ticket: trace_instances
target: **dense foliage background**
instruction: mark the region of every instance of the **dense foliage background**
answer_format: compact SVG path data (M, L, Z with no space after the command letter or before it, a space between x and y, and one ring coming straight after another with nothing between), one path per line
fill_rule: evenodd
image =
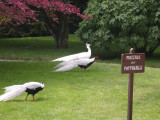
M85 10L85 14L89 14L93 17L93 21L88 21L84 20L80 23L80 27L78 31L77 32L78 35L83 41L88 42L92 44L96 50L97 54L104 58L108 57L114 57L115 55L125 51L127 49L131 47L135 48L136 52L145 52L147 56L148 55L152 55L154 50L160 45L160 1L154 0L113 0L115 1L109 0L101 0L93 1L95 0L90 0L88 6L89 7Z

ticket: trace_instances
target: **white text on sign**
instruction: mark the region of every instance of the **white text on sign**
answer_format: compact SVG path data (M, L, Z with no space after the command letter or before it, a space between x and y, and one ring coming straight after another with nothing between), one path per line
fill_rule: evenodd
M140 60L141 58L141 56L139 55L132 55L130 56L126 56L126 60Z
M145 54L143 53L125 53L127 54L122 54L121 57L122 58L121 61L121 73L125 74L126 73L140 73L144 72L145 64Z
M142 65L138 66L124 66L124 71L127 71L130 70L128 71L133 70L142 70Z

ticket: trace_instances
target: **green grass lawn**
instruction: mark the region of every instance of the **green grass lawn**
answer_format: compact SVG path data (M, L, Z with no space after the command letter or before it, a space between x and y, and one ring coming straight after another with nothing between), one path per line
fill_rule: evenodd
M54 41L52 36L42 37L34 37L16 38L0 38L0 59L11 59L28 60L32 60L49 61L53 59L68 55L77 53L87 51L86 46L85 48L85 43L83 43L80 39L73 35L70 35L69 38L69 49L57 49L56 46L55 41ZM146 66L160 66L160 61L159 63L160 55L160 46L154 53L154 57L148 58L146 58ZM116 63L121 64L121 59L119 58L115 58L117 59L107 59L102 62L111 63ZM93 53L93 49L92 51L92 56L93 58L96 54Z
M34 40L38 39L41 47L40 52L40 58L43 61L35 62L37 61L29 62L25 61L21 62L10 62L0 61L0 94L4 93L3 89L4 87L16 84L21 84L32 81L40 82L44 81L46 87L42 91L35 95L35 100L33 103L31 95L28 99L28 102L25 102L26 93L9 101L5 102L0 102L0 120L126 120L127 112L128 86L128 74L121 74L121 70L120 59L108 60L103 61L97 60L91 67L87 69L87 72L80 72L80 67L67 72L56 73L52 72L53 68L57 63L47 61L61 56L83 51L87 51L83 43L79 41L76 42L74 39L79 39L72 36L69 43L70 47L68 50L58 50L51 46L55 46L54 42L52 41L50 37L43 37L16 39L11 40L7 39L0 40L0 50L7 50L9 51L0 53L1 58L22 59L39 59L36 55L36 49L23 49L20 53L14 50L34 43ZM145 69L145 73L135 74L134 79L134 89L133 112L133 120L160 120L160 74L160 69L156 68L146 67ZM159 59L147 58L146 62L147 66L158 66L160 62L159 63ZM43 44L43 39L47 40ZM20 39L24 42L19 42ZM10 55L15 54L12 56Z
M69 49L57 49L55 43L55 42L51 36L43 37L35 37L17 38L0 38L0 58L11 59L20 59L41 60L46 61L54 59L58 57L64 56L70 54L72 54L80 52L87 51L87 50L84 43L81 42L79 38L75 37L74 35L70 35L69 40Z
M56 63L44 62L0 62L0 71L1 75L0 80L0 88L4 88L6 86L17 84L22 84L26 82L32 81L45 82L45 89L34 96L36 100L34 103L30 95L28 103L24 101L26 93L7 102L0 102L0 114L3 114L0 117L1 120L53 120L125 120L127 112L127 105L128 83L128 75L124 75L120 73L120 64L113 64L97 62L90 67L87 72L80 72L80 69L78 68L68 72L56 73L51 72L53 67ZM134 89L133 115L133 119L138 120L160 120L160 91L159 87L160 81L159 82L160 74L159 76L160 69L146 67L145 73L141 74L135 74ZM0 90L0 95L5 91Z

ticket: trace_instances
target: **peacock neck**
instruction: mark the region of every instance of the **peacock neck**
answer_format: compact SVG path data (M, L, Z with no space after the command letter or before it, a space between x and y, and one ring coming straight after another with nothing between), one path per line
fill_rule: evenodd
M89 53L90 51L91 53L91 50L89 46L87 48Z

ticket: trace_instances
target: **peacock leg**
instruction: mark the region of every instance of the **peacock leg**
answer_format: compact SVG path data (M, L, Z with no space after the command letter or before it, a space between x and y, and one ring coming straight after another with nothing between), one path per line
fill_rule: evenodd
M26 102L29 94L28 93L26 97L25 100Z
M33 102L34 100L34 94L33 96Z

